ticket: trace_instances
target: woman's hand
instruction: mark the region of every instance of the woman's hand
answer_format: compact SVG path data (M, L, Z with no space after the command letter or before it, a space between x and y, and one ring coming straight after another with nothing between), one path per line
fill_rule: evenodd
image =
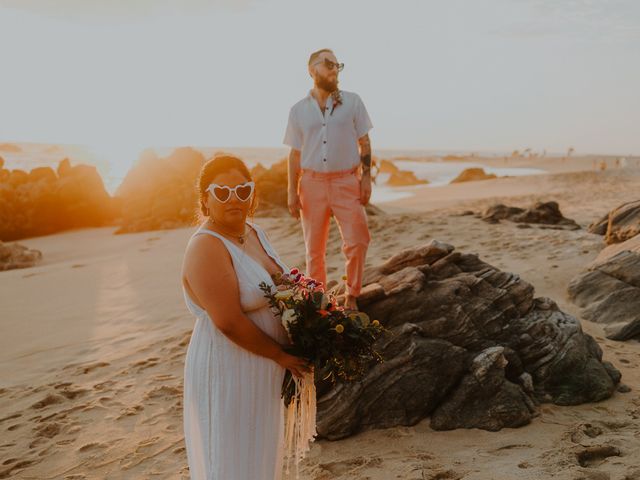
M294 356L287 353L283 350L280 354L275 360L280 366L291 371L292 374L297 377L302 378L305 373L311 373L311 366L307 360L301 357Z

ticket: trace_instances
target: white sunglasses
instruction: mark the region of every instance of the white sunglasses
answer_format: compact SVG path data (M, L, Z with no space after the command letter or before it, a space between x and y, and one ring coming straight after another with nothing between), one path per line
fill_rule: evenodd
M222 203L225 203L229 201L233 192L240 201L245 202L249 200L254 192L255 184L252 180L245 183L237 185L233 187L211 183L207 189L207 191L211 193L215 199Z

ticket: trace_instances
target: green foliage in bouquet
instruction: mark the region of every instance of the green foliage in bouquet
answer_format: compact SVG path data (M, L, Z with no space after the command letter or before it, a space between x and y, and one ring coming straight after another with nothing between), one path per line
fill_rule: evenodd
M326 373L324 380L329 380L334 384L337 380L350 381L358 379L369 369L372 363L382 361L382 357L374 350L373 345L385 330L377 320L371 321L365 313L345 310L338 305L334 297L324 292L322 284L301 274L297 269L292 269L290 273L278 275L273 279L277 289L263 281L260 285L273 310L281 319L292 343L284 348L289 353L309 360L317 371ZM295 394L295 385L291 373L287 370L282 389L282 395L287 406Z

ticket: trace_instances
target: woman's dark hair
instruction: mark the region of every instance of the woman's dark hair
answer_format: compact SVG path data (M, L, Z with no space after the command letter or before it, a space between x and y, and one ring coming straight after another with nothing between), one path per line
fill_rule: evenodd
M218 154L208 161L201 168L198 180L198 185L199 219L203 220L207 213L203 202L206 200L207 193L207 189L212 182L214 178L220 174L229 172L235 170L242 174L248 182L253 180L250 172L245 163L238 157L228 154ZM257 192L255 189L250 210L248 215L253 216L258 205L257 196Z

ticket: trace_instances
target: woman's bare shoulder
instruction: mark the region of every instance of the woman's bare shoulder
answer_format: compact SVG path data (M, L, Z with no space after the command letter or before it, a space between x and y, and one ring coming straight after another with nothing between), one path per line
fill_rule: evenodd
M187 245L185 253L185 264L195 260L198 264L204 263L209 264L214 263L218 265L222 262L231 262L231 257L223 241L218 237L204 233L200 233L191 237Z

